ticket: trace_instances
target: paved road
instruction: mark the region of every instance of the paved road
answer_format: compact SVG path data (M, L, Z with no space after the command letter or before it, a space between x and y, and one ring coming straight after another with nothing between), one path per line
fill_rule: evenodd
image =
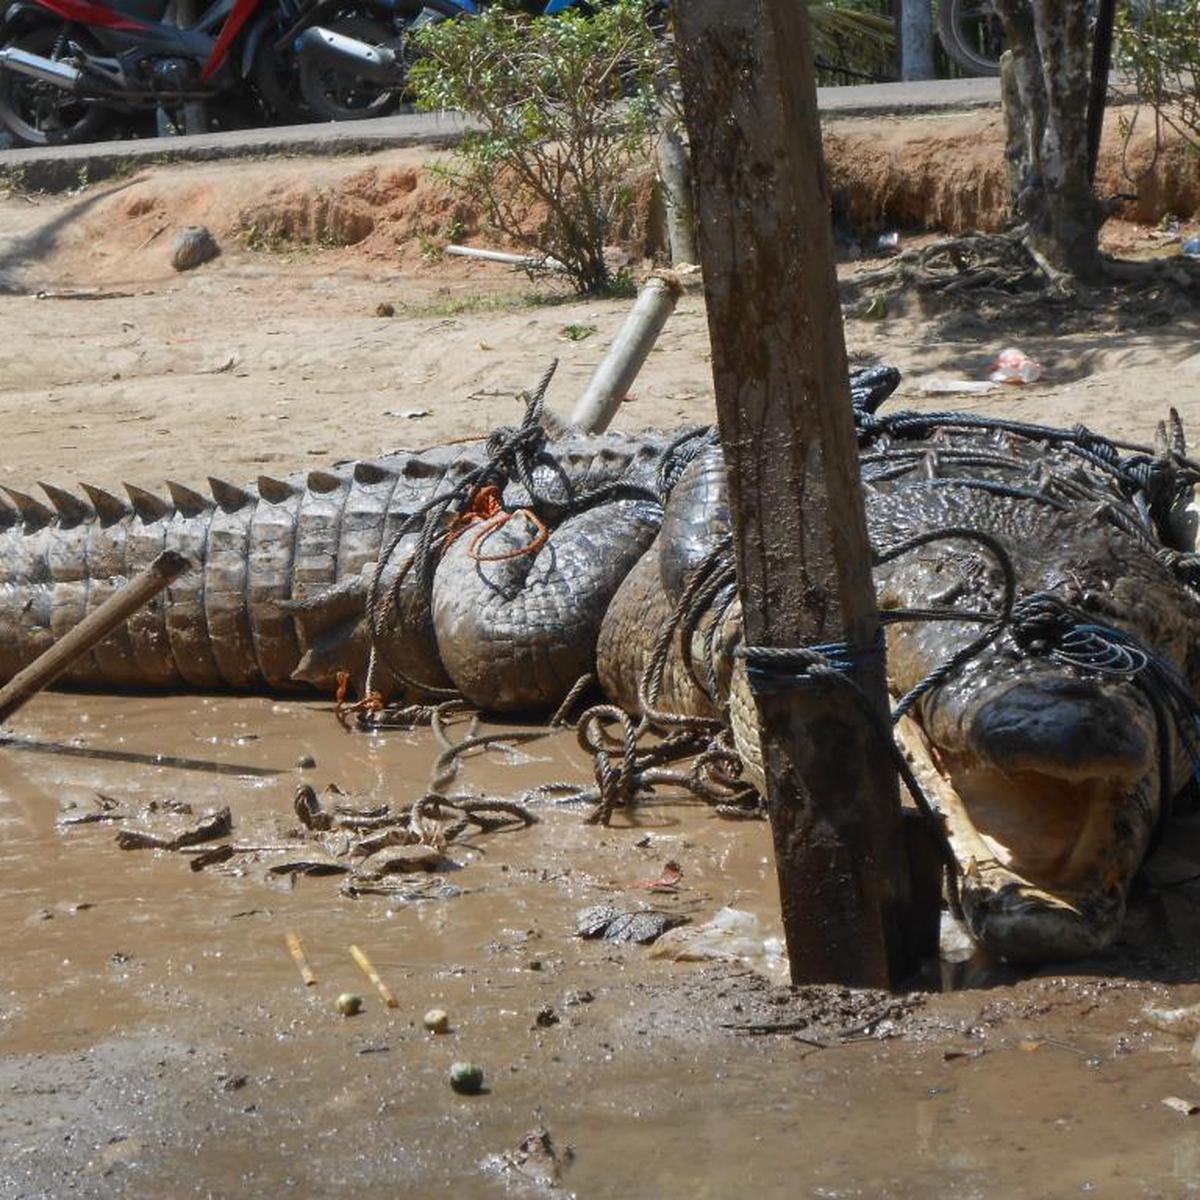
M181 137L102 142L51 150L21 149L0 151L0 178L19 178L23 186L46 191L64 190L129 172L141 165L171 161L198 161L242 157L354 154L405 146L445 147L459 138L468 123L457 115L408 114L359 122L306 125ZM965 79L919 83L894 83L820 89L818 99L821 112L831 116L872 116L958 110L999 104L999 87L996 79Z

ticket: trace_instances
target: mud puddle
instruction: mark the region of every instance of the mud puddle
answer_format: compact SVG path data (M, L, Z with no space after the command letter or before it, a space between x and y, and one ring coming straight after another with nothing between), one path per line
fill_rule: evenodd
M0 995L0 1196L229 1196L233 1195L486 1196L546 1194L552 1176L576 1196L731 1195L749 1185L770 1196L921 1196L948 1187L958 1196L1185 1196L1200 1188L1200 1124L1161 1104L1164 1097L1200 1098L1200 1077L1185 1043L1146 1027L1142 1006L1200 1000L1200 988L1156 986L1139 978L1034 978L1015 987L899 999L836 989L785 990L743 964L677 963L639 947L576 939L575 913L595 903L656 906L704 923L725 905L752 913L757 941L778 933L766 826L723 822L687 804L647 809L621 828L595 829L578 810L541 805L534 828L451 844L453 892L427 899L343 898L330 877L269 882L261 861L193 873L182 854L118 850L111 826L55 827L63 806L89 804L95 791L138 805L154 800L231 809L235 835L296 823L290 805L297 780L337 784L360 800L406 800L423 792L437 748L430 733L344 734L324 703L197 697L45 697L22 714L21 737L281 771L255 778L0 749L0 920L4 965ZM548 779L584 779L586 764L569 733L467 761L456 786L511 798ZM466 1058L485 1067L485 1094L457 1097L446 1084L449 1064ZM400 1003L387 1009L349 957L351 943L365 950ZM528 1132L545 1127L560 1161L511 1154ZM285 931L299 933L319 983L306 988L285 947ZM684 872L673 894L632 886L663 877L668 860ZM426 1033L421 1015L435 1005L450 1012L451 1034ZM347 989L365 997L361 1016L342 1019L333 1002Z

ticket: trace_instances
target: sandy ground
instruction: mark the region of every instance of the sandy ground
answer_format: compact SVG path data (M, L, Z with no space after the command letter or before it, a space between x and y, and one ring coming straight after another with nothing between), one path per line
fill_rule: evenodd
M1117 959L1024 980L977 976L971 989L896 1000L826 988L791 994L764 981L767 938L778 934L766 828L721 822L689 806L661 806L607 832L583 825L578 811L547 808L535 829L457 848L452 896L346 901L326 878L283 887L257 867L241 874L191 873L179 856L117 850L105 825L56 830L59 809L103 792L131 804L170 797L201 807L230 804L240 835L270 838L286 825L301 754L318 761L307 776L377 801L419 795L436 752L428 734L344 735L323 704L251 698L43 697L15 722L21 736L278 769L266 779L0 750L0 1197L545 1195L547 1162L501 1157L542 1125L560 1148L562 1189L579 1197L760 1196L1179 1197L1200 1193L1200 1121L1162 1100L1200 1101L1200 1077L1187 1040L1151 1028L1142 1008L1200 1001L1196 833L1186 821L1155 862ZM517 393L560 357L550 402L566 412L624 317L626 302L573 300L494 267L423 261L420 248L321 246L321 236L242 240L231 231L243 204L314 179L311 163L179 168L63 200L9 196L0 200L0 276L29 290L0 298L5 345L0 391L0 478L5 484L240 479L487 431L518 416ZM993 411L1144 438L1171 404L1200 424L1195 317L1152 330L1020 339L1046 366L1041 384L986 396L945 392L949 380L978 380L1014 331L978 328L949 337L941 323L912 314L846 324L853 359L894 361L906 374L895 404ZM684 868L680 888L653 901L702 925L728 904L756 921L750 955L732 966L677 963L573 937L575 912L589 903L639 901L669 859ZM711 419L712 398L702 297L687 292L619 420L626 429ZM509 753L470 763L464 783L507 796L546 778L583 777L587 764L567 734ZM174 225L210 219L226 252L199 272L177 277L165 261ZM470 1057L486 1068L486 1094L459 1098L445 1085L449 1062ZM352 965L350 943L367 950L401 1001L385 1009ZM287 929L301 933L321 982L305 989L284 946ZM414 164L400 155L316 169L328 171L404 175ZM421 1013L436 1004L449 1010L454 1032L438 1039L420 1029ZM333 1001L346 988L365 991L366 1012L346 1021ZM1149 237L1114 231L1148 252Z

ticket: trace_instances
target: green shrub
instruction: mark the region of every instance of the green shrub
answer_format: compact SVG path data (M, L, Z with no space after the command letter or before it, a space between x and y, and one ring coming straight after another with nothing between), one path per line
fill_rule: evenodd
M1153 106L1165 122L1196 144L1200 142L1200 0L1135 0L1118 8L1116 32L1116 58L1118 65L1133 78L1140 100Z
M641 0L617 0L590 17L573 12L540 21L496 4L477 18L443 22L424 29L417 39L420 56L410 78L419 107L425 110L459 109L483 126L463 142L444 172L483 213L490 225L519 244L560 261L578 292L598 293L610 290L614 282L603 255L609 232L630 196L624 184L633 164L648 161L649 142L659 123L655 84L666 65L666 48L646 25Z

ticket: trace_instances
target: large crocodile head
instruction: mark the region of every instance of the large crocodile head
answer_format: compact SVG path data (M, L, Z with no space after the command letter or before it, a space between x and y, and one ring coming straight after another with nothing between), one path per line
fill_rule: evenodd
M1130 884L1176 794L1190 777L1194 703L1188 680L1200 612L1195 596L1157 556L1154 530L1103 474L1092 478L1070 454L1018 439L973 433L945 436L921 448L920 471L887 480L867 503L877 549L932 529L965 529L990 534L1014 572L1007 586L996 551L956 537L930 544L879 568L877 579L882 610L937 606L1002 613L1006 594L1018 601L1013 615L996 636L914 704L898 730L932 805L940 815L958 869L955 884L962 914L976 942L1010 962L1041 962L1090 956L1111 944L1120 930ZM980 625L951 620L892 624L889 639L889 679L897 695L918 684L980 633Z
M1121 928L1129 887L1176 795L1191 779L1195 705L1190 681L1200 677L1200 601L1164 560L1161 523L1104 468L1066 449L1018 436L932 426L913 435L870 440L862 455L869 529L877 556L876 589L888 630L888 674L894 702L927 683L896 729L953 860L952 891L974 941L999 958L1025 964L1090 957L1111 944ZM715 646L729 684L730 716L749 779L764 783L747 679L736 658L741 612L735 600L724 613ZM712 464L698 464L673 497L665 530L682 522L672 510L694 499L713 507ZM902 610L955 610L972 619L899 619ZM931 535L936 539L889 558L888 551ZM1013 619L997 621L1015 601Z

